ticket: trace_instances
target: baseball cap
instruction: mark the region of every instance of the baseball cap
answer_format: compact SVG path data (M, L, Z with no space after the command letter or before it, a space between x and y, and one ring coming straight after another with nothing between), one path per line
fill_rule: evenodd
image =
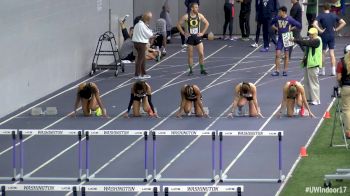
M348 53L350 50L350 44L348 45L344 48L344 54Z
M315 28L310 28L308 32L310 34L318 34L318 30Z

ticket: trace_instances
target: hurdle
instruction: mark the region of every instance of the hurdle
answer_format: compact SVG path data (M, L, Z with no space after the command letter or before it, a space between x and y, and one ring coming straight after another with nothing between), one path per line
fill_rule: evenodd
M225 130L220 130L218 131L219 137L219 163L220 175L219 173L220 181L221 183L226 182L265 182L265 183L269 182L273 182L280 183L284 181L285 177L283 174L282 169L282 141L283 131L266 131L244 130L237 131ZM223 140L224 136L230 136L241 137L239 136L247 137L268 136L277 137L278 139L278 170L279 174L278 178L272 179L230 179L223 175Z
M170 196L168 195L172 192L176 192L196 193L215 192L215 193L220 192L224 192L228 193L229 192L233 193L237 193L237 196L242 196L242 192L244 192L244 186L242 185L226 185L224 186L163 186L163 188L164 196Z
M76 181L80 182L82 177L82 141L81 143L83 133L82 130L37 130L21 129L23 130L19 130L20 152L20 181L28 180L35 181ZM32 177L30 174L24 175L24 148L23 137L27 135L49 136L77 136L78 138L78 173L77 177Z
M108 181L129 182L148 182L152 177L152 175L148 175L148 166L147 162L148 158L148 130L94 130L85 130L86 141L86 181ZM144 166L145 176L141 178L104 178L100 177L90 176L90 162L89 155L90 151L89 142L91 138L90 137L93 136L143 136L144 138Z
M333 187L332 186L331 180L341 181L342 180L350 180L350 169L336 169L336 173L334 174L326 174L324 177L324 186L325 188L329 187Z
M11 129L0 129L0 136L4 135L13 137L12 138L12 162L13 176L11 177L0 177L0 180L3 181L15 181L16 179L17 172L16 169L16 134L17 130Z
M78 192L79 187L78 187L74 185L57 185L39 184L2 184L4 185L0 185L1 189L1 195L4 196L6 195L6 192L72 192L73 194L73 196L78 196L77 192Z
M242 185L228 185L226 186L163 186L163 191L165 196L169 196L170 192L184 192L188 193L197 192L230 192L237 193L237 196L242 196L242 192L244 192L244 186Z
M209 182L214 183L215 181L216 176L215 157L215 141L216 131L214 130L154 130L152 131L153 143L153 175L154 177L153 182ZM211 152L212 159L212 177L210 178L164 178L160 175L162 174L157 174L157 158L156 137L159 136L198 136L196 137L205 136L212 136L212 149L211 147L212 153Z
M87 192L96 192L113 193L117 193L136 192L153 192L153 194L154 196L158 196L158 192L160 191L160 187L158 186L151 186L133 185L88 185L84 186L81 186L80 188L81 192L81 196L86 196L87 194Z

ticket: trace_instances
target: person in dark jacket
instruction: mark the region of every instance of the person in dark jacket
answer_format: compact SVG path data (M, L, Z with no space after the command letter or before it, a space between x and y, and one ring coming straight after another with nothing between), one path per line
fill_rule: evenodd
M269 35L271 31L271 21L274 16L278 11L276 10L278 9L277 7L278 5L277 0L256 0L256 13L258 16L258 22L260 22L262 24L263 28L263 35L264 45L262 49L259 51L263 52L267 52L269 49L269 39L270 41Z
M302 9L299 3L299 0L291 0L292 5L293 4L291 9L290 12L290 16L300 23L301 25L302 23ZM293 37L300 39L301 37L301 29L296 28L292 30L293 34ZM289 59L291 59L291 55L293 50L293 46L292 45L289 49ZM304 52L305 50L303 46L299 45L300 49Z

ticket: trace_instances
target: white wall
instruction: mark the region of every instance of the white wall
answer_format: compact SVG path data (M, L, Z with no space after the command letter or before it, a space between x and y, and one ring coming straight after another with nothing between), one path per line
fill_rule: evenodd
M2 98L2 108L0 112L1 117L46 95L88 74L91 67L92 56L96 46L99 35L108 30L108 18L109 0L1 0L0 5L0 41L1 45L0 50L0 79ZM132 0L111 0L111 7L115 15L124 15L127 13L132 13L133 5Z

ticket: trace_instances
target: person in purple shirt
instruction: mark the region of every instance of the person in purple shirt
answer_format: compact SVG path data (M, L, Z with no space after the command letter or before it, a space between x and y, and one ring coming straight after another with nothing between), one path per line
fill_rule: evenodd
M275 68L275 71L270 75L275 76L279 76L280 66L281 50L284 48L285 55L284 62L284 67L283 76L287 76L288 65L289 59L289 50L288 52L289 47L284 47L284 46L282 35L284 33L290 32L296 28L301 29L301 24L297 21L291 17L287 15L287 9L284 5L278 9L278 16L272 20L272 28L278 32L278 40L276 46Z

